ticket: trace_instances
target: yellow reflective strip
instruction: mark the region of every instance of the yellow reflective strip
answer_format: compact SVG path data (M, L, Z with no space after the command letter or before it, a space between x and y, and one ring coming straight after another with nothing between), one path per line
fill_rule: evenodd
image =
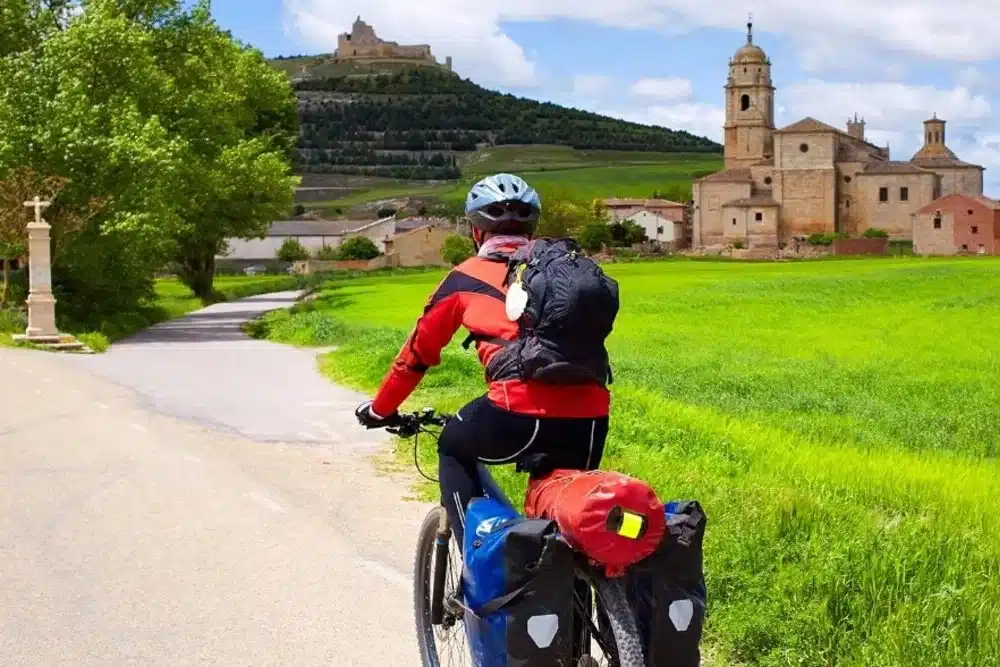
M617 530L619 535L632 539L637 539L641 531L644 521L644 517L640 515L628 512L623 512L621 527Z

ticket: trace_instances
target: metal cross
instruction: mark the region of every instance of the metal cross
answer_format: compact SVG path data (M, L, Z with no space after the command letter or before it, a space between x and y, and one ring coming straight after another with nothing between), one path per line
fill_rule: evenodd
M33 207L35 210L35 222L40 224L42 221L42 210L50 206L52 202L43 201L36 195L33 200L24 202L24 207Z

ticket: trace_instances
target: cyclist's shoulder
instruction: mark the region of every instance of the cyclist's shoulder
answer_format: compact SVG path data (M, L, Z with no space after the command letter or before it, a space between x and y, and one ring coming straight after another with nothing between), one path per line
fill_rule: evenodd
M507 263L496 259L473 256L453 268L445 278L445 282L471 278L480 281L493 285L502 284L507 272Z

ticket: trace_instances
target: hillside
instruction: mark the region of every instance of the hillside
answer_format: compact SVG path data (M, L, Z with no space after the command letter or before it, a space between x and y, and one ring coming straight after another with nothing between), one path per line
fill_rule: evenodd
M339 173L407 179L453 180L462 176L477 150L498 146L545 144L589 151L617 151L617 160L622 154L665 153L719 154L722 148L714 142L685 132L638 124L488 90L443 68L423 67L400 61L366 63L337 61L327 57L295 57L271 61L291 77L299 100L302 131L296 158L298 171L313 173Z

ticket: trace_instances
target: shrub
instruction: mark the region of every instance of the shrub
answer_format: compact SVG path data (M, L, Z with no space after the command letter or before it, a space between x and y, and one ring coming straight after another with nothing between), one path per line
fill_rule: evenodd
M612 235L610 227L606 224L600 223L595 223L585 226L578 235L578 240L581 246L589 252L599 252L605 245L609 245L612 241Z
M296 204L293 210L293 214L296 216L300 216L306 213L306 208L301 204Z
M279 261L290 262L305 260L309 259L309 254L305 247L295 238L286 238L276 253L276 257Z
M733 245L734 249L743 249L745 244L741 241L735 241Z
M339 249L338 255L340 260L368 260L376 258L380 255L378 248L372 240L366 237L359 236L350 238L344 241Z
M378 210L377 215L378 218L381 219L390 217L395 216L397 212L395 208L391 207L383 207Z
M816 246L827 246L832 245L835 238L835 234L815 233L807 237L807 243Z
M327 246L325 245L315 253L315 259L323 261L335 261L340 259L340 255L339 248L335 246Z
M443 260L454 266L459 264L474 255L475 251L472 239L466 236L456 235L451 235L444 240L441 253Z
M888 232L882 229L873 227L868 229L861 235L865 238L869 238L886 239L890 238Z

